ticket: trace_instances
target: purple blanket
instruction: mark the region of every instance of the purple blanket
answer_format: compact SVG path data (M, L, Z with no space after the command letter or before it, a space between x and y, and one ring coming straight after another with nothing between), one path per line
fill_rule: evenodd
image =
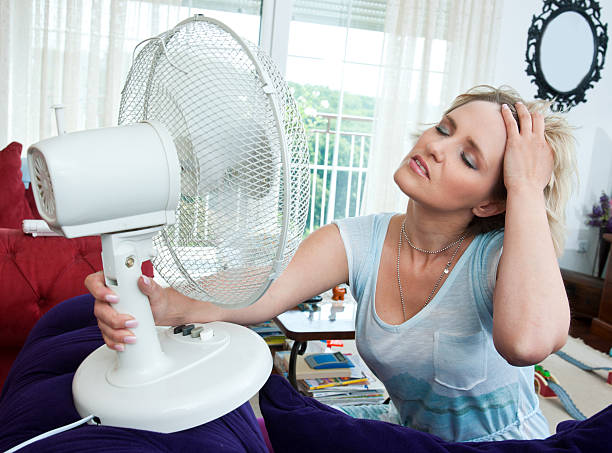
M544 440L467 443L448 443L432 435L384 422L355 419L296 392L283 377L272 376L260 392L260 405L275 453L337 452L366 453L407 451L413 453L452 452L492 453L597 452L609 451L612 444L612 406L582 422L568 421L558 425L556 434ZM93 315L93 299L89 296L81 296L56 306L45 315L34 328L11 370L0 396L0 451L4 451L39 434L80 419L72 403L71 384L74 372L83 358L103 343ZM253 412L248 403L219 419L191 429L171 434L165 434L129 429L84 425L27 446L19 452L70 452L74 451L151 452L195 451L200 452L248 452L267 453L266 447Z
M612 406L581 422L565 421L557 425L557 433L544 440L513 440L490 442L459 443L447 442L435 436L408 428L380 421L356 419L296 392L286 379L272 375L260 392L260 408L264 417L271 442L276 453L290 452L295 453L328 452L375 453L407 452L414 453L507 453L590 452L595 453L612 451Z
M72 378L77 367L88 354L103 343L93 313L93 298L87 294L61 303L48 312L33 329L11 370L0 395L0 451L4 451L44 432L76 421L81 418L74 407L71 390ZM171 434L164 434L138 430L88 425L84 425L26 446L20 452L149 452L193 451L198 452L243 452L264 453L268 452L251 406L247 403L221 418L197 427Z

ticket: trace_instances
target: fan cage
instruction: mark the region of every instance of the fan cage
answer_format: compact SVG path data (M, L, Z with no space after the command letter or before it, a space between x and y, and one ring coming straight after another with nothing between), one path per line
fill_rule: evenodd
M181 166L181 196L175 224L164 228L153 240L159 254L153 260L155 269L167 283L189 297L231 307L246 306L256 301L265 291L273 278L287 266L301 241L308 211L309 175L306 137L298 109L285 82L271 59L255 45L242 40L226 26L213 19L199 16L180 24L144 45L136 57L123 90L118 124L155 119L165 126L173 138Z

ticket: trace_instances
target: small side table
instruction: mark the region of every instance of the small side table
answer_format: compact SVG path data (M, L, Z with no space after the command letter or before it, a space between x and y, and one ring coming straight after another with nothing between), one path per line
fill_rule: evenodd
M303 355L309 340L343 340L355 338L355 322L356 302L347 294L343 303L343 311L337 311L331 301L329 295L325 294L322 302L318 303L321 310L314 312L290 310L277 316L274 321L287 338L294 341L290 354L288 374L288 379L293 387L297 389L296 368L297 355Z

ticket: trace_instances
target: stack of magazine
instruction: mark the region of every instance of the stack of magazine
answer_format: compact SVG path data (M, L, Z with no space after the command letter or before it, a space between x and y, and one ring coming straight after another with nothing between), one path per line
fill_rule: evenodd
M269 346L276 346L285 344L286 337L274 322L272 320L253 325L250 325L249 328L259 334Z
M384 386L363 363L357 354L344 354L351 360L355 366L346 370L350 370L350 375L342 377L323 377L299 379L299 373L297 377L298 389L304 394L315 398L319 401L326 404L341 406L373 404L382 404L386 397ZM274 362L277 371L287 376L288 363L290 351L280 351L275 353ZM303 358L298 355L298 359Z

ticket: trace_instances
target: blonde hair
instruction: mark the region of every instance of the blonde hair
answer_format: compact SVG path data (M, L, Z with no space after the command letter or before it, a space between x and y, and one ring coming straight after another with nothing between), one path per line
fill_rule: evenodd
M545 127L544 133L546 141L552 149L554 158L552 176L544 191L547 216L554 247L558 257L563 253L565 238L565 210L567 202L577 180L575 152L575 140L572 133L572 129L563 116L550 112L550 106L551 102L542 100L524 101L515 90L507 86L502 86L498 88L486 85L479 85L456 97L445 114L461 106L474 101L487 101L501 105L507 103L518 125L518 117L515 107L515 103L522 102L530 112L538 112L543 115ZM494 216L485 218L475 216L468 226L468 232L476 234L504 228L505 212ZM498 199L505 200L507 195L503 180L503 169L502 176L497 186L494 190L494 194Z

